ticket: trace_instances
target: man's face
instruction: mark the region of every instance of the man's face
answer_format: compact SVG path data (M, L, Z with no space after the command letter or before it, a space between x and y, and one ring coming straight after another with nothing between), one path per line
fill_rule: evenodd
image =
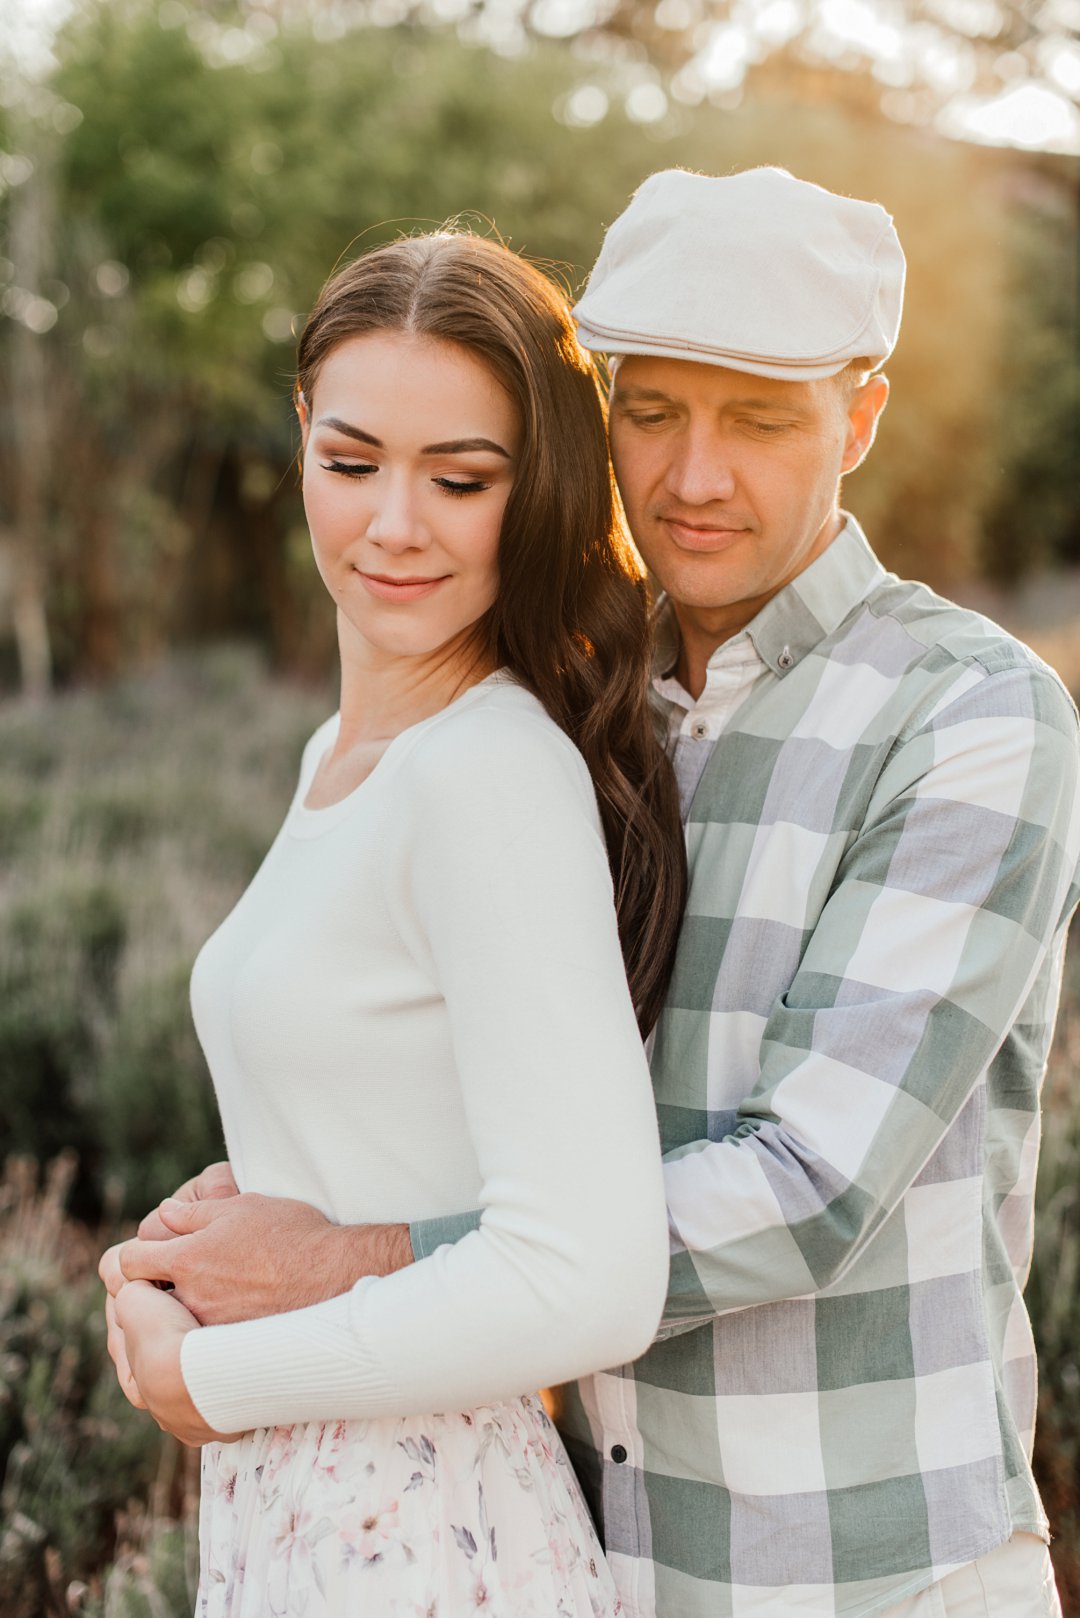
M839 478L865 455L888 386L876 377L849 402L836 378L804 382L769 379L699 362L633 355L621 359L612 392L610 427L613 460L630 527L642 555L668 594L707 626L711 618L725 636L743 626L766 601L822 553L838 530L837 495Z

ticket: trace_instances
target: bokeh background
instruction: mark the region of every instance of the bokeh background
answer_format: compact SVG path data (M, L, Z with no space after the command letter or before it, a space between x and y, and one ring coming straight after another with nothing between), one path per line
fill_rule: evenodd
M104 1354L95 1254L165 1192L222 1151L215 1111L188 1012L187 979L195 952L253 873L288 803L302 741L333 706L333 617L313 569L297 486L290 394L294 336L324 277L339 260L395 233L459 217L539 259L568 291L579 287L609 223L646 173L673 164L716 172L767 162L884 205L894 214L911 266L904 334L889 369L895 391L873 456L846 493L887 564L986 610L1023 635L1080 690L1080 355L1078 349L1080 0L281 0L3 0L0 34L0 1155L9 1162L0 1196L0 1610L6 1618L186 1618L193 1606L194 1484L191 1459L122 1402ZM1037 1257L1029 1292L1043 1366L1037 1465L1053 1523L1066 1614L1080 1614L1080 974L1074 950L1048 1086Z

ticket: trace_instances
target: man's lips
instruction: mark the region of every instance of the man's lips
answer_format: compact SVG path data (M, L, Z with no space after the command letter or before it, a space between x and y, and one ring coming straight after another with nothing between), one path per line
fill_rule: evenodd
M670 515L661 515L659 519L667 529L677 547L684 550L702 553L709 553L723 550L750 531L746 525L733 525L720 520L710 523L697 522L689 523Z
M377 575L357 570L364 587L373 595L382 600L401 602L417 600L432 593L448 576L427 577L423 576L408 576L400 577Z

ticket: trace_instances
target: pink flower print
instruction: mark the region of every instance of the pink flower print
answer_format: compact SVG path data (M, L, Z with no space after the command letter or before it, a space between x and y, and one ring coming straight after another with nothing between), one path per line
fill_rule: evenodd
M313 1525L311 1512L295 1505L285 1511L280 1529L275 1538L275 1554L289 1563L295 1558L302 1559L310 1558L311 1546L308 1537Z
M566 1573L567 1567L564 1554L565 1546L561 1535L551 1534L548 1539L548 1547L551 1559L551 1564L560 1577Z
M470 1595L472 1608L477 1611L489 1613L492 1609L492 1596L482 1577L476 1576Z
M341 1531L346 1557L357 1555L368 1562L379 1558L399 1527L399 1502L395 1499L379 1506L376 1510L363 1513L357 1511L344 1518L342 1522Z

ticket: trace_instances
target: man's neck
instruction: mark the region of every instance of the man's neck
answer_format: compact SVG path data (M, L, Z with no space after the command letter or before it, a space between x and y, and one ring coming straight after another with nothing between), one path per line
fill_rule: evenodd
M680 645L675 674L683 688L696 700L704 690L708 664L717 649L745 629L769 602L818 559L841 532L847 519L837 510L824 526L810 551L770 589L755 598L714 606L701 607L670 598L679 628Z
M679 683L696 701L705 687L708 662L717 649L744 629L754 616L754 612L733 611L726 616L722 609L702 609L690 607L683 603L672 602L679 628L679 651L674 672ZM746 604L739 603L740 610Z

